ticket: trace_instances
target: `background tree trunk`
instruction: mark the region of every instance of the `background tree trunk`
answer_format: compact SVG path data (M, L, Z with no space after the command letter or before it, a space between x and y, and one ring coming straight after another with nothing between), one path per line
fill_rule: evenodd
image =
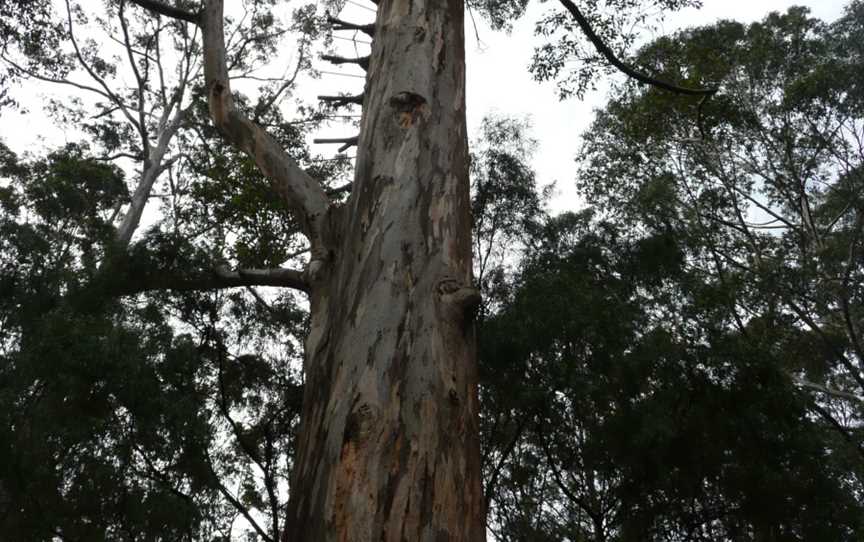
M354 186L347 205L334 211L333 230L342 234L329 245L338 247L312 291L312 328L307 344L303 416L285 532L289 540L484 541L484 504L481 485L473 314L480 297L472 287L468 158L465 120L463 6L462 0L381 0L365 96Z

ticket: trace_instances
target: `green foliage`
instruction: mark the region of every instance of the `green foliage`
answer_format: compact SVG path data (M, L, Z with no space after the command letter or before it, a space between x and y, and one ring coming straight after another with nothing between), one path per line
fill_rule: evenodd
M97 313L66 305L57 294L43 300L48 294L43 282L32 284L20 276L4 303L27 309L8 319L15 312L4 308L3 354L0 358L0 406L3 413L0 455L0 491L7 500L0 508L0 523L8 540L49 540L55 533L82 539L140 540L198 540L226 527L231 516L221 509L222 484L229 486L256 461L275 477L289 467L284 455L290 448L299 407L300 386L290 364L297 352L264 354L257 342L284 342L284 329L303 328L303 316L258 309L240 295L230 300L201 295L179 300L176 307L159 298L131 304L102 303ZM225 306L240 323L235 329L226 328L218 316ZM232 356L223 344L227 343L238 349L262 352L262 356ZM193 327L193 335L177 334L175 328L178 317ZM258 503L249 496L263 491L260 485L246 486L246 501ZM165 256L165 251L153 249L149 258ZM244 417L228 421L240 411ZM32 303L37 294L42 306Z
M482 325L481 347L487 487L493 503L491 523L499 540L556 540L565 535L577 540L674 540L702 536L712 540L749 539L770 533L788 540L852 540L861 527L861 505L849 484L860 487L861 465L850 472L842 453L835 452L836 435L808 415L807 402L792 386L778 359L798 353L796 341L783 341L784 335L798 333L792 321L770 323L757 344L730 326L723 316L722 296L711 299L712 292L686 264L678 248L663 234L629 240L611 223L599 222L589 213L551 219L539 251L524 263L511 300ZM659 255L674 255L658 266Z
M302 250L291 213L249 161L225 146L211 125L200 92L169 106L170 97L183 94L183 58L194 46L182 28L144 14L126 3L131 43L151 56L133 56L143 79L139 89L122 86L130 68L86 38L85 28L122 37L116 2L108 2L106 13L87 13L72 6L82 58L130 110L144 109L144 131L154 142L160 132L159 117L172 107L188 109L166 160L148 208L162 207L162 218L147 225L128 248L116 246L118 216L148 165L139 124L131 123L109 96L102 96L92 112L78 97L49 104L49 110L90 139L87 145L71 145L38 159L21 160L0 144L0 424L0 525L4 540L229 540L235 515L250 508L268 532L284 501L303 388L297 366L307 318L295 295L250 289L220 293L157 293L114 299L141 284L163 284L166 277L206 278L224 266L278 267ZM59 28L56 42L33 42L44 49L30 50L22 34L4 43L4 58L18 62L4 81L18 81L25 70L43 79L68 75L48 60L76 61L63 20L46 8L44 16ZM260 122L265 123L296 159L312 163L300 126L285 121L275 106L292 88L283 81L272 81L252 100L238 94L237 101ZM250 71L272 54L285 23L270 15L271 2L248 2L247 6L259 32L228 53ZM296 71L308 70L308 43L321 28L313 13L301 9L293 22L308 33ZM344 163L317 167L323 178L340 175ZM165 59L182 58L174 71ZM25 25L10 15L3 23Z
M62 41L63 31L62 26L55 21L51 0L3 0L0 4L0 55L5 57L14 46L20 48L25 52L28 65L42 65L54 74L65 74L69 67L62 55L57 55L58 45ZM9 84L21 75L20 70L5 63L0 69L0 108L16 104L9 93Z
M539 194L534 173L529 164L537 143L527 135L531 127L528 122L504 117L488 116L483 119L477 139L472 146L470 173L471 177L473 233L475 266L475 278L485 294L484 310L495 304L496 298L506 294L506 284L513 264L528 246L534 233L539 230L544 214L543 207L549 196L548 189Z
M797 7L749 26L726 21L654 41L640 51L637 63L664 78L697 86L721 86L721 92L703 103L624 83L586 133L578 185L593 209L548 220L529 243L535 250L523 260L505 297L483 323L480 336L485 464L492 528L499 540L858 540L864 518L860 497L864 475L860 367L862 351L857 333L862 307L860 149L854 142L862 127L855 78L860 70L861 3L853 2L842 20L827 26Z
M827 26L797 8L749 26L726 21L659 40L640 50L637 64L681 84L722 86L721 92L702 104L623 83L586 137L579 184L592 209L549 218L530 163L535 145L525 121L488 117L471 154L476 277L486 299L479 316L482 431L490 525L499 540L854 540L863 529L861 401L864 390L854 369L863 359L856 325L863 313L861 162L854 136L861 133L863 3L855 1L841 21ZM279 267L305 251L290 210L248 158L223 144L210 122L198 81L160 83L143 56L131 62L150 78L117 92L133 111L149 99L153 113L137 127L103 97L92 116L75 98L50 105L58 118L77 123L91 141L23 161L0 143L0 529L5 540L229 540L234 516L249 511L272 536L285 501L303 391L299 360L308 323L304 305L290 293L238 289L222 292L155 292L116 299L114 294L179 275L201 278L227 267ZM6 64L0 85L28 72L43 77L65 77L76 61L61 20L46 2L0 2L1 52L21 64ZM127 247L116 247L114 223L137 179L112 164L119 157L144 168L148 160L141 133L158 133L158 115L181 105L186 112L158 187L162 214ZM300 6L289 23L274 16L275 0L246 2L247 16L228 60L238 71L251 71L275 54L285 29L302 32L297 72L309 69L310 44L323 30L313 5ZM553 42L536 53L534 72L540 79L558 79L564 95L589 89L601 61L579 38L567 14L551 14L537 28ZM315 110L301 124L287 121L276 106L292 87L282 79L235 100L248 115L268 128L295 159L329 183L346 173L346 162L318 160L305 145L306 130L322 118ZM645 21L644 6L675 10L696 3L689 0L605 0L580 4L614 50L632 44L632 23ZM144 51L163 38L177 56L193 55L197 46L182 27L129 9L132 45ZM79 34L84 62L112 84L123 82L124 66ZM74 23L120 35L118 2L111 0L103 13L71 12ZM499 28L524 13L526 1L473 3ZM801 386L803 380L836 393L829 395ZM170 96L187 91L186 99L169 107Z
M569 12L559 9L544 16L536 25L536 33L549 40L535 50L530 69L535 78L541 81L552 80L557 82L559 94L562 98L572 96L583 97L586 91L595 89L599 74L610 74L613 69L591 43L584 36ZM591 0L579 3L579 7L597 34L609 48L619 54L631 47L637 36L633 28L653 24L655 19L665 11L673 11L701 5L701 0Z

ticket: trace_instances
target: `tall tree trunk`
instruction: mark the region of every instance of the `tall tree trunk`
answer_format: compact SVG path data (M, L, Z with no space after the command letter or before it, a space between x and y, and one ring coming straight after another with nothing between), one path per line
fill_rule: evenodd
M463 0L380 0L370 62L354 185L350 199L333 220L330 263L312 285L312 330L306 346L306 384L301 428L287 518L287 541L483 541L485 536L477 420L476 367L472 313L480 297L471 286L470 208L464 90Z

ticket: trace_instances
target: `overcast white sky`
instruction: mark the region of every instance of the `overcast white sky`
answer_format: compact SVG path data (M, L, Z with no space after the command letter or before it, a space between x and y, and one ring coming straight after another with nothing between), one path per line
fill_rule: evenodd
M578 137L591 120L592 110L602 106L605 90L588 95L584 101L573 98L562 102L557 99L552 83L538 83L531 80L526 68L530 61L533 47L539 40L532 35L536 16L555 6L555 1L542 4L533 3L533 9L514 29L512 35L508 36L481 28L480 33L485 46L481 52L472 39L473 29L465 29L469 38L467 43L468 115L469 129L478 125L481 118L490 110L521 116L530 116L539 145L534 164L540 183L556 181L559 193L552 203L554 211L570 210L579 204L572 183L575 173L574 160L579 142ZM838 18L847 2L842 0L705 0L702 9L689 9L671 15L663 25L663 33L670 33L680 28L710 24L720 19L731 19L743 22L758 21L772 11L784 11L795 4L809 6L813 15L827 22Z
M483 116L493 111L531 120L534 136L539 142L534 164L541 184L557 181L558 193L552 204L554 212L578 207L573 182L575 170L574 161L579 143L579 136L591 119L593 110L603 105L605 89L587 95L583 101L573 98L559 102L552 83L538 83L532 80L527 70L534 47L541 41L533 35L535 21L549 9L559 9L556 2L534 3L510 34L491 31L479 17L475 17L482 44L477 43L470 17L466 17L467 81L467 110L470 136L474 134ZM759 20L772 11L783 11L793 5L807 5L816 17L830 22L841 15L846 0L705 0L702 9L689 9L673 14L665 21L661 33L669 33L683 27L708 24L724 18L747 22ZM0 125L0 135L13 150L20 153L45 145L54 146L79 137L54 126L38 112L38 100L33 100L30 115L5 112ZM363 79L324 73L319 81L307 81L299 91L311 101L318 94L329 94L341 91L358 92L362 90ZM349 0L339 17L354 22L370 22L375 18L370 0ZM353 128L336 123L317 132L309 137L341 137L353 135ZM320 60L315 64L318 69L345 74L363 74L357 66L332 66ZM346 56L353 56L355 45L349 41L337 40L338 51ZM329 155L335 155L335 145L316 145L314 150ZM357 53L368 54L368 47L360 44ZM341 32L337 36L350 37L351 33ZM369 40L362 33L358 40Z

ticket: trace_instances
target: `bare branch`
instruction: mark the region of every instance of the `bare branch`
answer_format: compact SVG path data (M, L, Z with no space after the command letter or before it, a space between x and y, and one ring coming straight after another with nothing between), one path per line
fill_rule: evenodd
M346 64L357 64L363 69L368 71L370 59L370 56L352 58L330 55L323 55L320 57L324 60L337 65Z
M266 269L242 269L234 271L220 268L207 272L185 275L173 275L168 272L153 273L134 282L130 281L117 289L116 294L121 295L131 295L148 291L169 290L176 292L202 291L251 286L262 286L285 287L308 292L310 287L302 271L284 268Z
M138 119L140 130L145 163L150 161L150 143L145 120L144 96L146 85L145 77L143 77L138 67L134 57L133 48L125 16L125 0L121 0L119 4L118 16L120 23L123 35L125 47L130 65L137 84L138 110Z
M353 104L359 105L363 104L364 94L360 94L358 95L352 95L334 96L322 95L316 96L319 100L330 103L336 108L346 106Z
M118 152L118 153L96 157L93 159L100 161L113 161L119 159L124 158L137 161L142 160L142 156L139 154L135 154L124 152Z
M351 136L353 137L341 138L317 138L313 140L314 143L319 144L342 143L343 145L339 147L338 152L342 152L353 146L357 145L359 140L359 136Z
M306 54L306 44L300 46L299 54L294 71L290 78L284 78L281 84L273 93L269 98L262 103L256 106L256 122L259 116L268 110L279 100L281 95L289 88L294 85L299 74L304 65Z
M800 320L806 324L808 328L817 334L828 348L834 353L838 360L844 367L858 384L863 391L864 389L864 377L859 371L846 357L844 353L831 339L824 331L810 316L804 309L800 307L792 300L790 296L783 300L786 304ZM794 292L789 293L794 295Z
M224 359L225 353L220 349L218 356L218 374L219 396L217 403L223 416L228 422L240 447L249 459L256 464L261 471L263 476L271 507L271 517L274 536L278 539L279 530L278 517L278 500L276 492L276 482L273 476L270 462L262 462L260 454L243 430L243 426L232 417L228 403L224 377Z
M250 524L259 536L266 542L276 542L257 522L240 500L233 495L223 483L216 471L208 451L205 448L206 460L212 476L212 482L223 495L234 507Z
M518 422L510 440L504 448L493 469L490 477L488 481L485 485L485 490L487 502L491 501L491 497L497 484L498 479L507 460L515 449L526 427L528 421L528 417L523 417Z
M559 0L562 5L573 15L581 29L598 51L609 63L628 76L640 82L678 94L696 96L709 96L715 94L718 90L717 88L695 89L678 86L643 73L631 66L618 59L614 52L610 49L596 33L587 19L571 0Z
M791 374L792 381L797 385L803 388L808 389L836 398L851 402L860 405L864 405L864 398L849 392L842 391L809 381Z
M548 443L541 429L538 433L543 451L553 476L554 481L563 494L589 516L598 535L603 532L603 519L601 514L595 510L588 501L582 496L575 494L567 485L563 479L562 475L552 456Z
M71 6L68 0L65 3L66 6L69 38L75 52L75 55L79 63L90 76L94 80L101 86L104 91L104 95L117 105L129 121L139 132L143 138L146 138L145 127L139 123L131 114L125 104L108 86L102 77L97 74L86 60L78 45L73 29L73 20Z
M129 0L133 3L149 11L175 19L181 20L196 25L200 25L200 13L194 13L168 5L162 2L154 0Z
M42 75L34 71L28 69L16 63L6 56L0 54L0 58L16 70L32 78L46 82L71 86L80 90L92 92L109 100L114 104L114 97L97 88L74 82L70 80L50 77ZM118 103L118 108L123 106Z
M373 38L375 33L375 28L374 24L361 25L345 21L328 15L327 18L328 22L332 25L332 30L353 30L360 31Z

